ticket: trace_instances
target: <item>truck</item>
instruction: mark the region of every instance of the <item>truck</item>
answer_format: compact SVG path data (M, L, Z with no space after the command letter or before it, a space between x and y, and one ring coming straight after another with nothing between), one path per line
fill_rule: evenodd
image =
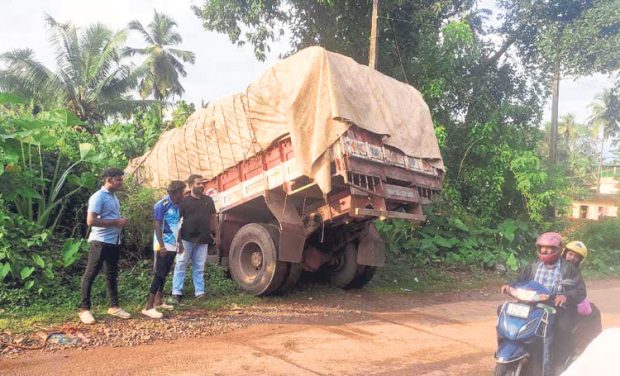
M216 244L208 250L208 260L224 267L243 290L254 295L283 294L293 290L303 271L324 275L332 285L345 289L362 287L372 279L377 268L386 266L385 244L374 224L376 220L398 219L419 223L426 221L422 209L440 194L445 172L428 107L416 89L340 55L312 46L276 64L243 92L212 103L192 115L184 126L165 132L150 151L131 162L128 169L139 183L156 187L164 186L170 180L183 180L195 172L208 179L204 190L214 199L218 213L210 221Z

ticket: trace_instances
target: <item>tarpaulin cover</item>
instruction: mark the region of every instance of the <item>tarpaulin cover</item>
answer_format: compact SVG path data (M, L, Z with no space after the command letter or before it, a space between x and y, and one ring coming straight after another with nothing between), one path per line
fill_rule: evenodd
M353 124L377 134L384 135L384 144L394 147L411 156L425 159L436 168L444 169L429 110L420 93L410 85L398 81L342 55L330 52L320 47L310 47L275 64L243 92L208 104L206 108L197 110L182 127L169 130L162 134L155 146L144 155L131 161L126 171L136 175L140 183L155 187L164 187L172 180L185 180L191 174L200 174L207 178L211 178L269 147L276 140L290 135L296 160L304 174L314 179L325 194L331 189L329 170L330 150L335 141Z

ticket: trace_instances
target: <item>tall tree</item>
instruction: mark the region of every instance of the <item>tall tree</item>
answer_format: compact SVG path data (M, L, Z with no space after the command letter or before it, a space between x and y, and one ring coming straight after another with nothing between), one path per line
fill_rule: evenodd
M129 48L125 50L127 55L140 55L146 57L139 69L142 75L139 84L140 95L145 98L152 94L154 99L161 101L175 95L182 96L184 89L180 83L179 76L185 77L186 73L183 63L195 63L195 54L191 51L172 48L182 42L182 36L174 29L178 26L173 19L166 15L155 11L152 21L145 28L139 21L135 20L129 23L129 29L137 31L141 34L148 45L143 48Z
M588 119L588 125L591 127L593 134L598 135L602 134L603 138L606 139L614 138L620 135L620 99L616 93L610 89L606 89L601 93L597 94L594 101L588 106L591 111L591 115Z
M620 101L618 97L613 91L608 89L595 97L595 101L588 106L591 110L591 115L588 120L588 124L591 128L593 133L601 136L599 164L599 181L598 185L600 189L600 181L604 159L604 148L607 140L612 139L614 144L617 143L617 136L620 135Z
M46 20L51 35L50 39L55 51L57 71L45 66L36 59L34 51L30 49L17 49L1 54L0 59L7 67L0 72L0 90L16 93L26 98L32 99L36 104L51 108L55 106L66 106L82 120L89 122L92 132L95 124L102 122L110 115L129 112L144 103L124 96L138 83L136 77L128 65L122 63L120 51L126 40L126 31L113 32L102 24L90 25L81 32L70 22L62 23L47 15Z
M558 128L558 135L563 138L566 146L570 146L571 142L574 138L577 133L577 129L578 125L576 121L575 114L569 113L562 116L559 123Z

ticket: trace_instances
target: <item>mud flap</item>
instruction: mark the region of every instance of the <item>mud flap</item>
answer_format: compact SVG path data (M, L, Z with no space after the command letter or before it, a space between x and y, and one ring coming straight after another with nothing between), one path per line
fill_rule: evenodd
M278 192L268 191L264 197L267 206L271 212L278 221L280 230L278 257L278 261L282 261L294 263L299 263L301 262L306 239L303 223L295 207L288 201L285 192Z
M357 263L360 265L374 266L381 267L385 266L386 259L385 252L385 244L374 224L370 223L365 232L360 238L357 255Z
M519 360L529 355L525 348L521 345L516 342L508 340L505 340L501 342L495 356L497 363L511 363Z

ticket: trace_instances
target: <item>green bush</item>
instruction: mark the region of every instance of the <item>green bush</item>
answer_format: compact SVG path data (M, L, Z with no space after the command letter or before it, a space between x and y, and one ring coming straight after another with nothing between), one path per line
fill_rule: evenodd
M530 254L533 249L537 231L533 225L524 221L507 219L493 226L486 226L475 218L465 215L457 210L453 210L451 215L444 213L439 209L436 215L431 208L427 213L427 223L423 226L417 226L402 220L376 221L377 228L386 241L388 252L396 255L405 254L411 254L415 256L413 262L416 267L428 266L442 263L454 265L467 265L488 268L493 268L500 264L504 265L511 270L516 270L531 258Z
M123 230L122 236L124 247L124 254L131 265L134 265L144 258L149 252L152 245L153 231L153 205L165 194L156 190L139 186L129 177L126 182L122 191L118 193L119 199L121 203L121 215L129 220L128 224Z
M28 289L33 288L38 281L55 279L54 269L58 261L41 251L49 242L51 235L49 231L17 214L9 212L5 209L5 202L0 198L0 282L6 287L24 287Z
M616 275L620 272L620 219L614 218L593 222L583 222L572 231L564 236L566 241L577 240L581 240L587 246L589 251L588 256L582 267L588 273Z

